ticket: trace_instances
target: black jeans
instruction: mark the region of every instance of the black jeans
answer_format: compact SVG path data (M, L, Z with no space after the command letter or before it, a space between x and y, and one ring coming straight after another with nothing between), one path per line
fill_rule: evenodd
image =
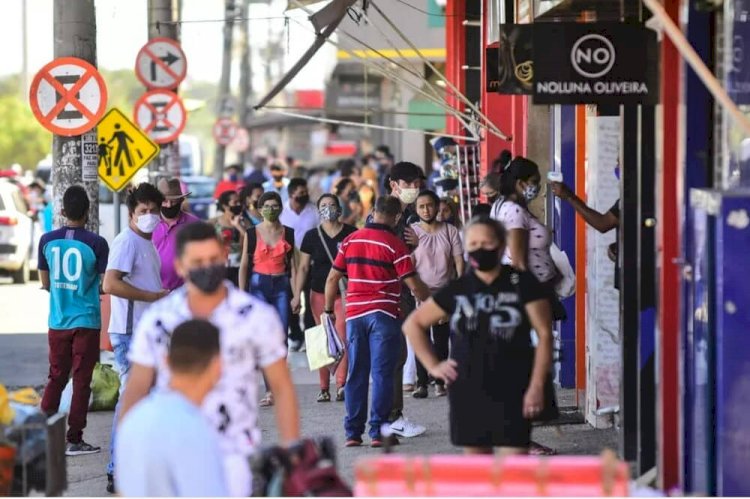
M406 338L401 334L399 358L394 375L394 387L392 411L389 420L391 423L397 420L402 416L403 406L403 370L407 357ZM402 322L416 307L415 299L411 294L410 290L404 286L405 289L402 291L400 303Z
M434 352L440 361L448 360L449 350L450 323L446 322L445 324L436 325L431 328L431 342ZM427 386L429 382L429 376L427 370L418 359L416 359L417 381L417 386ZM441 386L445 383L441 380L435 380Z

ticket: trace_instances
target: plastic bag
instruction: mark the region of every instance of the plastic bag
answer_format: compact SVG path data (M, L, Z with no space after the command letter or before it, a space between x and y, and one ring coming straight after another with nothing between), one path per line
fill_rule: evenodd
M15 414L13 409L10 404L10 401L7 390L3 384L0 384L0 425L9 425L14 420Z
M332 374L335 374L338 367L345 354L345 345L339 337L334 323L330 316L324 313L321 317L321 324L325 327L327 338L329 356L335 359L330 368Z
M324 324L305 330L305 340L306 352L309 364L310 371L314 371L334 363L336 359L330 356L329 352L328 337Z
M91 385L93 399L90 403L90 409L93 411L103 411L114 410L118 400L120 387L120 382L119 375L110 365L97 363L94 369Z
M576 283L576 276L569 261L567 254L561 250L557 245L553 243L550 248L550 255L560 275L560 280L555 287L555 291L560 298L566 298L571 296L575 293Z

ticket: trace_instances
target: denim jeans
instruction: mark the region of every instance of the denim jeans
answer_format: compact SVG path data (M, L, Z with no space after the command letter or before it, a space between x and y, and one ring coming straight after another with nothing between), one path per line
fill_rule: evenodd
M285 275L275 276L253 273L250 280L250 293L257 298L273 306L278 312L285 334L288 334L289 325L291 314L291 287L289 277Z
M114 466L115 440L116 428L119 415L120 405L130 369L130 363L127 357L129 351L132 335L124 334L109 333L115 360L115 368L119 375L120 381L120 385L118 402L116 406L111 433L110 444L110 459L107 469L107 474L114 474Z
M347 353L349 360L347 381L345 387L345 430L347 438L360 439L365 430L368 406L369 380L372 376L372 406L370 412L370 438L380 437L381 426L386 423L393 404L393 389L395 369L401 353L401 344L402 338L400 321L380 312L377 312L347 321L347 338L348 342Z

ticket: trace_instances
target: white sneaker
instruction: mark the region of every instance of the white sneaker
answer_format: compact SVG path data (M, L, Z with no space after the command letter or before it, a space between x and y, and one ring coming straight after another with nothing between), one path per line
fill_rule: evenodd
M422 434L426 431L426 427L412 422L402 416L390 425L390 428L392 433L405 438L411 438L416 437Z

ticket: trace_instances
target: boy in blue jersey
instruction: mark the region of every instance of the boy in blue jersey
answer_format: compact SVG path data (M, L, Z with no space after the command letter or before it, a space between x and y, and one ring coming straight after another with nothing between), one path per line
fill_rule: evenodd
M57 413L62 393L72 371L73 383L73 392L68 424L66 455L71 456L96 453L101 450L83 441L83 430L86 426L91 381L94 367L99 358L99 342L101 323L100 300L100 287L107 263L109 249L106 241L96 234L85 229L90 203L84 188L78 185L69 187L64 194L62 213L68 222L64 227L44 234L40 240L38 257L40 278L43 286L50 294L49 335L49 377L41 405L42 410L48 414Z

